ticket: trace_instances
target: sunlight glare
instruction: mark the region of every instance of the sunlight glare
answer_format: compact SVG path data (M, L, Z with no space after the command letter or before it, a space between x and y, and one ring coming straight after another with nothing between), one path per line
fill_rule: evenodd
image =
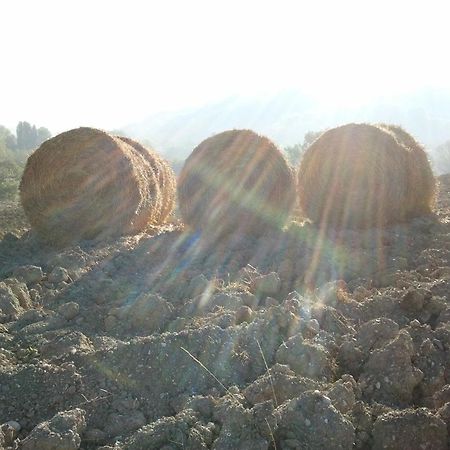
M232 95L247 96L295 88L331 105L352 104L426 85L447 85L450 78L450 62L446 56L448 7L446 2L435 0L426 3L381 1L373 3L350 0L341 2L249 1L209 2L205 0L157 2L136 0L126 4L118 1L38 2L20 0L2 5L3 16L8 18L0 31L1 41L13 43L4 49L4 61L10 61L10 69L2 73L4 89L0 122L11 126L24 118L51 126L54 131L83 124L111 128L130 123L154 112L198 105Z

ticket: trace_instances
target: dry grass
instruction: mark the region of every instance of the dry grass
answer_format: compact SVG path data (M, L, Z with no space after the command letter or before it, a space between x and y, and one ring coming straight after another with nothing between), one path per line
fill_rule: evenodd
M291 212L295 202L295 185L293 172L279 149L268 139L248 130L233 130L221 133L205 140L195 149L186 161L178 181L178 193L180 210L184 223L191 227L215 235L221 235L232 232L250 232L257 235L271 228L282 227Z
M165 222L174 211L176 202L176 178L174 172L166 160L165 160L155 151L143 146L139 143L129 138L123 137L118 138L130 145L145 158L150 165L155 176L161 196L161 204L157 211L154 211L156 216L155 217L154 222L158 224Z
M57 244L66 244L76 240L98 238L136 233L143 230L146 226L159 224L166 213L161 212L167 208L164 198L168 197L173 199L175 190L173 186L171 192L169 183L162 189L151 163L152 159L156 159L152 153L142 148L137 150L124 139L112 136L102 131L90 128L79 128L61 134L45 142L28 159L20 186L20 198L26 214L32 226L44 240Z
M414 217L429 214L431 213L435 204L436 192L436 181L434 176L424 147L417 142L412 136L399 126L384 124L380 124L379 126L394 135L398 142L406 148L407 152L408 177L407 198L407 213L409 217Z
M431 195L421 193L429 185L434 185L434 180L428 162L421 152L406 146L393 130L366 124L348 124L326 132L309 147L301 161L298 179L299 194L301 207L306 216L321 227L378 227L406 220L411 216L431 211L434 186Z

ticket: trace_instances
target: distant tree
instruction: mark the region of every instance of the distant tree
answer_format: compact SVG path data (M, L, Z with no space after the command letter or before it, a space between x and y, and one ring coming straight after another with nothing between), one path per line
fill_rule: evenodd
M45 141L51 138L52 136L51 132L46 128L44 127L40 127L37 131L37 139L36 146L38 146L42 144Z
M15 149L16 144L15 143L15 137L8 128L4 127L5 126L0 125L0 159L4 159L10 156L11 151Z
M434 171L438 175L450 173L450 140L437 147L430 153L430 157Z
M16 149L16 138L14 134L7 128L2 125L0 125L0 146L4 147L6 150L11 151Z
M17 144L18 149L23 150L28 150L33 148L36 142L37 138L37 132L35 126L34 129L27 121L22 121L18 123L16 128Z
M23 168L11 160L8 159L0 162L0 201L9 200L16 200L18 195L18 189Z
M51 133L47 128L43 127L37 129L35 125L31 125L31 124L25 121L20 121L16 127L17 141L17 148L20 150L31 150L36 148L43 142L51 137Z
M293 166L296 167L298 164L303 153L303 144L299 143L292 146L289 146L284 149L287 158L289 163Z
M16 143L14 134L12 134L10 130L4 126L0 124L0 142L4 144L7 148L11 150L15 147Z
M292 166L297 167L300 161L303 154L306 150L324 131L320 131L316 132L312 131L308 131L304 136L303 143L299 143L292 146L289 146L284 149L287 158L289 162Z
M10 150L15 150L17 147L17 143L16 136L13 134L9 132L5 139L5 143L6 147Z
M8 158L9 154L7 149L1 141L0 144L0 164L5 160Z
M306 133L304 137L303 148L305 150L317 139L323 134L325 130L321 130L323 131L310 131Z

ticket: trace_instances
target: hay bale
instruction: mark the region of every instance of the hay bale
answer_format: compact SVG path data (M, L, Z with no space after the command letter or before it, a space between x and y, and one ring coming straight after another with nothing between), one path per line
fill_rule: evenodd
M127 137L120 137L118 138L130 145L145 158L150 165L154 174L161 193L161 203L160 207L154 210L154 222L158 224L162 223L167 220L174 210L176 202L176 180L174 172L166 160L165 160L156 152Z
M431 211L430 199L424 201L426 205L419 206L420 191L430 178L427 164L417 163L418 158L410 147L406 147L394 133L383 128L367 124L349 124L327 131L310 146L305 153L301 162L298 177L299 198L301 207L306 216L322 227L340 228L345 227L378 227L403 221L422 210Z
M379 124L378 126L392 134L400 144L406 148L407 152L408 178L407 197L407 209L409 217L415 217L431 213L435 203L436 187L436 181L424 147L417 142L412 136L399 126L387 124Z
M57 244L65 244L82 239L100 238L140 232L150 224L159 225L166 216L169 205L173 205L174 190L173 181L160 187L158 174L153 168L158 165L159 157L152 152L141 147L137 151L126 139L112 136L102 131L90 128L79 128L61 134L45 142L28 159L20 185L20 198L26 214L32 226L44 240ZM168 170L167 177L171 176Z
M180 211L184 222L191 227L215 235L221 235L232 232L260 234L271 228L283 226L291 211L295 202L295 184L293 172L281 152L268 138L258 135L250 130L229 130L216 135L205 140L195 148L186 161L178 179L178 194Z

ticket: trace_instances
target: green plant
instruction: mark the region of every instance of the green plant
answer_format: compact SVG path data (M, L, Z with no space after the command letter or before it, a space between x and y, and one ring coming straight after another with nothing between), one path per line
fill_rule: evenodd
M0 161L0 201L12 201L17 200L18 196L18 189L23 168L18 164L10 160L7 159Z

